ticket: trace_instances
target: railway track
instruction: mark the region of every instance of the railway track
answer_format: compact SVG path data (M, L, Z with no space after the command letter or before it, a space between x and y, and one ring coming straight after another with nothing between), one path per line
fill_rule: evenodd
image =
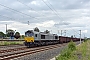
M1 54L14 51L23 50L28 48L25 47L20 48L10 49L4 50L0 50L0 54Z
M19 57L31 54L44 51L57 48L63 46L67 44L58 44L56 45L52 45L39 47L33 48L24 48L26 47L22 48L11 49L5 50L1 50L0 53L0 60L8 60L15 59Z
M0 46L0 51L3 50L13 49L26 47L25 45L21 44L19 45L12 45Z
M14 40L8 39L0 39L0 41L24 41L24 39L12 39Z

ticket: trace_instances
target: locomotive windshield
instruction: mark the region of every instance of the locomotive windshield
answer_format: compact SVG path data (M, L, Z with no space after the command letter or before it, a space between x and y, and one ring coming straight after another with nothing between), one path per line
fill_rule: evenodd
M26 31L28 32L25 32L25 36L29 36L30 37L34 36L34 33L30 31Z

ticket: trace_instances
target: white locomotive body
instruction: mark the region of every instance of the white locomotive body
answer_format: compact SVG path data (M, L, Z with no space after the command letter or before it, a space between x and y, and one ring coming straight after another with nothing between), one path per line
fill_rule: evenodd
M28 47L37 46L46 45L59 43L59 38L57 34L53 34L42 32L38 32L31 30L29 30L25 32L25 45Z

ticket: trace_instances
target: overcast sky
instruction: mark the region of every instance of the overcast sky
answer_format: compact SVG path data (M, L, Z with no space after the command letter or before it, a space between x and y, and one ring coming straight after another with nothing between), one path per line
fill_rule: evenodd
M64 30L66 30L66 36L76 35L74 36L79 37L80 29L82 32L82 37L87 36L88 38L90 34L89 30L90 31L90 4L90 0L0 0L0 31L1 31L5 33L6 29L6 23L7 25L7 29L12 29L17 31L21 33L22 34L24 34L25 31L32 29L36 27L37 27L41 30L39 31L45 31L46 29L50 31L52 32L50 33L55 33L60 35L61 33L61 29L63 33L62 35L64 36L65 35ZM28 22L29 20L29 24L28 26Z

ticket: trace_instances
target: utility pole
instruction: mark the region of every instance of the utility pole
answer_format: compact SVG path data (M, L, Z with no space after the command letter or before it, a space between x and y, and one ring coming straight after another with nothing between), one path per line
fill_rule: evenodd
M81 30L79 30L80 32L80 45L81 43Z
M29 22L28 20L28 24L29 26Z
M61 31L61 37L62 35L62 29Z
M64 31L65 33L65 38L66 36L66 30Z
M74 37L75 39L75 34Z
M6 25L6 39L7 37L7 23Z

